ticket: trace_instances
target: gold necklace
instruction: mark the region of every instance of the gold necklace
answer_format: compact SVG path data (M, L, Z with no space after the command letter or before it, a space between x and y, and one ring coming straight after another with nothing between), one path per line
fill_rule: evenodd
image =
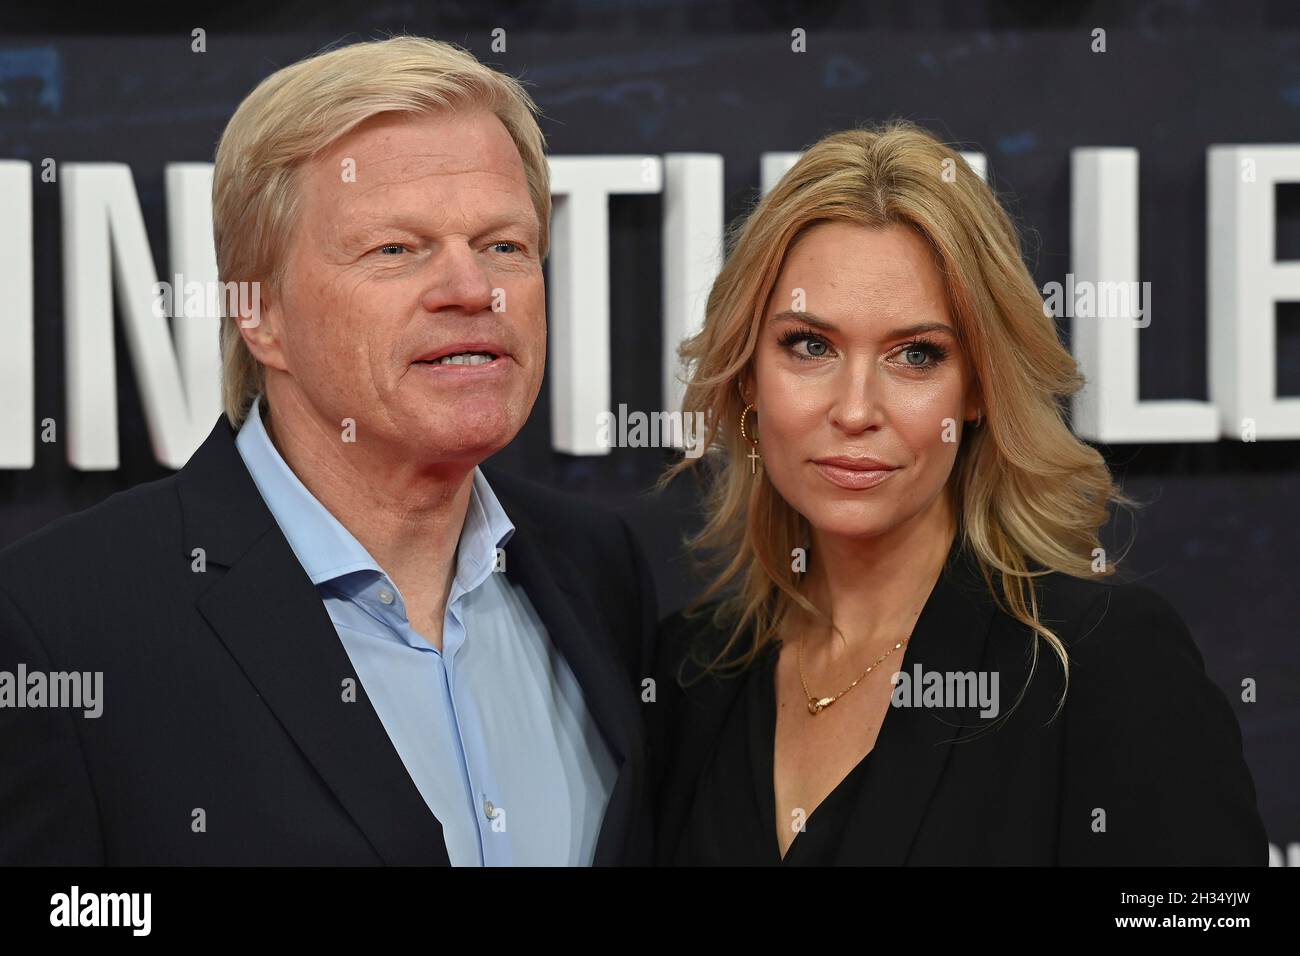
M835 702L851 690L888 656L905 645L911 637L897 643L871 665L855 680L847 687L834 697L816 697L809 692L806 680L804 675L803 652L806 635L801 635L797 655L799 675L810 714L815 715Z

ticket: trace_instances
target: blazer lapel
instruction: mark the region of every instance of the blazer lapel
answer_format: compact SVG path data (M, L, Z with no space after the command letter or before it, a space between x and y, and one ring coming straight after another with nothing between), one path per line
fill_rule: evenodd
M858 799L859 809L847 827L842 844L845 859L855 864L896 866L905 863L910 847L949 757L950 743L978 721L976 708L890 707L879 733ZM918 619L898 670L911 675L917 664L926 672L975 672L981 668L994 609L974 556L955 543L947 562Z
M657 677L663 687L672 687L671 696L676 713L672 714L667 731L661 731L657 743L662 752L658 755L659 777L653 784L657 797L657 837L656 858L659 865L672 865L691 808L700 780L714 752L726 720L748 673L731 669L707 672L703 666L719 653L728 634L716 630L707 619L678 620L680 630L661 630L660 645L661 670Z
M505 548L507 556L505 574L525 591L546 628L549 638L561 652L582 689L584 700L611 753L618 772L597 841L593 865L616 865L622 862L623 848L638 804L645 774L640 716L627 673L616 658L612 641L592 613L590 599L583 594L579 583L589 578L570 563L558 543L546 542L525 513L512 502L505 505L516 528Z
M449 864L440 824L425 804L369 701L320 598L265 505L234 444L234 434L224 416L178 476L184 523L184 555L188 562L195 548L203 548L208 566L226 567L198 597L198 608L273 713L357 825L385 864ZM359 691L355 703L343 700L343 679L351 677Z

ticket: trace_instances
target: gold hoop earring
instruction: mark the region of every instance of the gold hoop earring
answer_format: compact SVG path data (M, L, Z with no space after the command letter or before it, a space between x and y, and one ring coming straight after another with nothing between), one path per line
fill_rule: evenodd
M756 410L755 405L751 403L745 406L740 417L740 431L743 438L748 441L754 446L758 446L758 437L750 437L746 428L746 422L748 414L751 410Z
M748 433L746 426L746 421L749 411L753 409L757 418L756 407L752 404L748 404L742 411L740 422L740 429L742 436L745 440L749 441L752 446L750 452L745 456L751 461L751 474L756 474L756 465L761 460L761 456L756 451L759 441L758 437L751 437Z

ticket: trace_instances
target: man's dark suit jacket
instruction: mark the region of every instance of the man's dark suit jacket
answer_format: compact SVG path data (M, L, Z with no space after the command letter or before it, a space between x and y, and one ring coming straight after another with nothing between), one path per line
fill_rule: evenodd
M1040 648L1037 671L1018 708L993 730L975 709L890 708L878 736L837 863L875 865L1267 865L1268 849L1237 721L1224 693L1206 676L1202 658L1181 618L1166 601L1144 586L1104 584L1053 574L1040 579L1041 616L1067 644L1071 661L1068 696L1060 716L1050 723L1062 686L1059 659L1046 646ZM689 683L702 672L689 658L718 653L728 633L710 624L712 605L699 617L676 614L664 623L656 675L660 702L653 734L666 740L666 758L656 762L659 862L673 862L695 793L741 681L709 675L683 690L677 674ZM956 545L919 618L899 670L998 671L1003 717L1029 677L1030 631L995 607L970 553ZM1094 829L1097 809L1104 811L1105 832ZM775 828L775 807L760 808Z
M64 518L0 553L0 670L103 672L103 716L89 720L79 711L0 708L0 864L187 864L288 865L447 864L440 825L424 802L380 722L318 596L248 474L224 416L177 475L121 493L82 513ZM597 865L650 862L652 838L640 688L650 669L657 613L651 576L623 520L533 484L488 469L490 483L517 529L505 548L505 574L525 588L551 639L570 665L619 770L595 849ZM206 833L192 832L192 812L206 814ZM342 700L345 677L358 688L355 703ZM206 571L192 571L196 547L206 553Z

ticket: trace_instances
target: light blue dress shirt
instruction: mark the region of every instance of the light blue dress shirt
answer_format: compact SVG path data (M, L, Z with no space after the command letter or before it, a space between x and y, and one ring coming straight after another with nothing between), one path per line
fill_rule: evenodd
M236 446L259 491L320 596L366 692L415 785L441 826L452 865L590 865L616 773L614 762L586 706L580 687L522 588L493 569L514 528L478 467L474 470L470 500L457 551L455 574L445 612L441 653L410 627L400 590L353 535L310 493L279 454L262 423L259 397L237 435Z

